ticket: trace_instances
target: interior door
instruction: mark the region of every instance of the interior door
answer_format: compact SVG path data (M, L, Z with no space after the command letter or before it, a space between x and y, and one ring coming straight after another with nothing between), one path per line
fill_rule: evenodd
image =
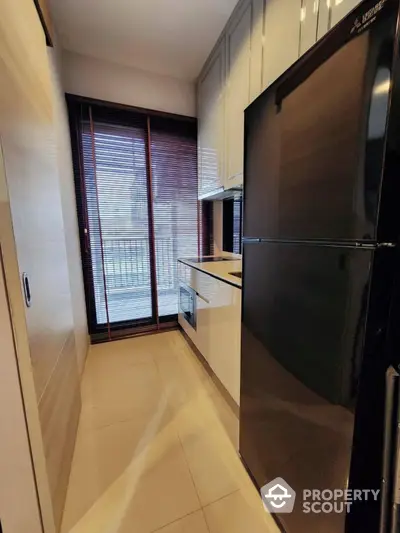
M42 528L29 440L26 424L24 407L21 390L10 314L0 246L0 332L1 346L0 369L0 425L1 429L0 450L0 532L5 533L43 533Z

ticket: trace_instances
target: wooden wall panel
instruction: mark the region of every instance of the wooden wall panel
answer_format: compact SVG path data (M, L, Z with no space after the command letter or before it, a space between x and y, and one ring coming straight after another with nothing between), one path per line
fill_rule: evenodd
M76 355L75 336L71 333L64 347L54 370L53 375L46 388L39 404L40 417L43 433L48 474L51 492L53 496L54 512L58 528L60 525L66 494L80 411L80 393Z
M24 309L33 375L40 418L48 475L48 483L52 499L54 520L59 525L67 486L70 459L72 454L80 405L79 384L73 330L74 329L58 170L55 128L53 113L53 97L45 39L33 0L0 0L0 132L20 276L24 272L28 273L31 285L32 307Z
M31 363L28 332L26 326L25 307L22 294L15 242L12 225L11 211L9 203L2 152L1 141L0 143L0 240L3 254L4 268L12 319L16 348L17 359L29 435L42 517L45 533L55 533L55 526L52 502L48 480L46 461L44 453L43 440Z
M17 533L42 533L41 519L36 489L36 483L31 458L30 447L20 386L20 381L15 351L8 297L6 290L2 257L2 250L0 246L0 332L1 346L0 369L0 425L1 429L0 448L0 514L3 531Z

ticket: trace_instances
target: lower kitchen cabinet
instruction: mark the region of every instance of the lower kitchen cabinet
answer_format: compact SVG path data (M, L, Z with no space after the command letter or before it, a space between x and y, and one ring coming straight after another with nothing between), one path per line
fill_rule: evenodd
M241 289L233 286L212 276L189 267L183 268L180 267L178 271L184 275L184 279L180 278L180 282L186 284L196 291L196 329L189 325L181 312L179 316L179 323L208 363L213 371L237 404L240 400L240 350L241 328ZM191 275L187 275L190 268Z
M215 281L218 285L215 296L210 307L209 347L208 362L212 369L238 405L240 402L240 360L241 304L241 290L221 281Z

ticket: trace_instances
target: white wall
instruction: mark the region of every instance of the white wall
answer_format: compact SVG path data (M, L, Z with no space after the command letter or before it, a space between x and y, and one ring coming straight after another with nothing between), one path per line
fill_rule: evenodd
M151 73L141 70L120 65L106 61L100 60L70 52L64 50L62 59L63 73L63 83L65 92L107 101L117 103L189 116L196 116L195 87L194 83Z
M52 79L54 120L56 132L57 158L65 235L73 317L74 321L74 331L77 354L78 369L82 375L88 348L88 334L82 268L76 205L69 126L64 94L61 78L61 65L62 57L57 52L57 48L48 48L49 65Z

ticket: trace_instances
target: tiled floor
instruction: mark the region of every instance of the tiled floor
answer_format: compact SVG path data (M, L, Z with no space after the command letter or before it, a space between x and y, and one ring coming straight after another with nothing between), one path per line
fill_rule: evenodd
M90 351L82 384L83 406L61 533L279 533L272 519L264 510L257 493L244 470L236 453L238 420L178 331L93 346Z

